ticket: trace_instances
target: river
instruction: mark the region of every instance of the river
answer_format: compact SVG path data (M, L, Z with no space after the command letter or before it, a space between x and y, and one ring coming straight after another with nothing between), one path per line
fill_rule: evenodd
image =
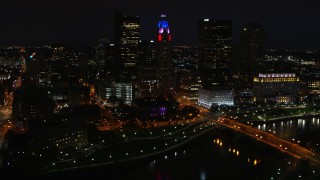
M235 179L252 180L260 179L264 180L283 179L300 179L314 175L319 175L319 170L308 166L302 166L300 162L293 158L260 142L243 135L235 133L228 129L224 128L219 128L213 130L205 135L183 146L160 155L135 162L124 163L111 167L97 167L93 169L85 169L68 172L57 173L41 176L40 179L47 178L74 177L125 180L129 179L150 180L178 180L182 179L193 180L207 180L216 179L231 180ZM267 126L261 125L258 128L268 131L270 129L283 138L290 139L304 136L304 135L317 130L320 126L319 119L314 119L298 119L286 122L272 124ZM315 176L315 179L319 179L319 176Z

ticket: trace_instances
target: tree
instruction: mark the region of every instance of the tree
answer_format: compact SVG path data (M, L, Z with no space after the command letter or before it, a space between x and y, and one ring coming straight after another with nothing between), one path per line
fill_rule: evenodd
M113 103L112 104L114 108L114 104L119 101L119 98L116 96L113 95L109 97L108 100L109 103Z
M210 108L210 111L214 113L220 113L220 109L221 110L219 106L216 104L212 104Z

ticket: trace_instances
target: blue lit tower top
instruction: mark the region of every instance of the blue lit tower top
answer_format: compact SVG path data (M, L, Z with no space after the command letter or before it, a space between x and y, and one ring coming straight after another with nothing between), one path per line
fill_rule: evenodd
M158 41L161 42L167 42L172 40L172 38L170 34L170 31L168 21L166 20L166 16L167 15L163 14L161 15L161 19L158 24L158 29L159 27L158 34Z

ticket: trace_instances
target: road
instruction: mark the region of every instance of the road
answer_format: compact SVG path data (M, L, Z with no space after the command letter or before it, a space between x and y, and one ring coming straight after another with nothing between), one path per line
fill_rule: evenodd
M152 122L148 122L145 127L162 127L178 125L185 124L191 124L196 123L200 121L209 116L209 110L197 105L195 102L185 99L181 97L177 96L176 98L178 101L180 105L180 107L188 106L192 106L197 108L200 112L198 116L194 118L190 119L184 119L172 121L168 120L166 121ZM100 110L101 108L102 118L103 116L100 127L99 125L98 128L100 130L114 130L120 128L122 128L126 121L116 120L112 117L112 112L106 108L105 109L105 105L101 104L99 99L95 94L91 94L91 99L95 101L98 106L99 104Z
M176 95L175 97L179 103L181 107L186 106L192 106L200 110L200 114L201 112L208 113L209 111L209 110L201 106L198 106L196 102L192 101L189 100L180 96Z
M317 153L315 153L310 150L300 146L298 144L284 140L268 132L262 131L250 126L240 123L228 118L222 117L220 117L216 122L221 125L247 135L267 144L281 151L299 159L308 159L310 163L311 164L320 167L320 155Z
M11 129L13 125L11 121L10 121L12 110L12 106L13 94L11 93L12 94L5 93L5 105L2 107L0 107L0 148L1 150L1 145L6 134L9 130L10 129Z

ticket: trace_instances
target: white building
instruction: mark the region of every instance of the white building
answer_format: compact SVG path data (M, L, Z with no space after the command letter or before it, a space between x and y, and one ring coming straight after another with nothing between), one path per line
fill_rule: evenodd
M199 89L198 98L198 103L199 105L204 107L209 108L213 105L212 104L220 105L224 105L233 106L234 104L234 91L231 89L212 89L214 90Z
M132 83L114 83L116 82L109 83L101 81L99 81L97 87L98 85L98 93L99 97L103 100L109 100L107 99L111 96L115 96L120 99L121 99L127 104L131 104L131 102L133 98L133 88Z

